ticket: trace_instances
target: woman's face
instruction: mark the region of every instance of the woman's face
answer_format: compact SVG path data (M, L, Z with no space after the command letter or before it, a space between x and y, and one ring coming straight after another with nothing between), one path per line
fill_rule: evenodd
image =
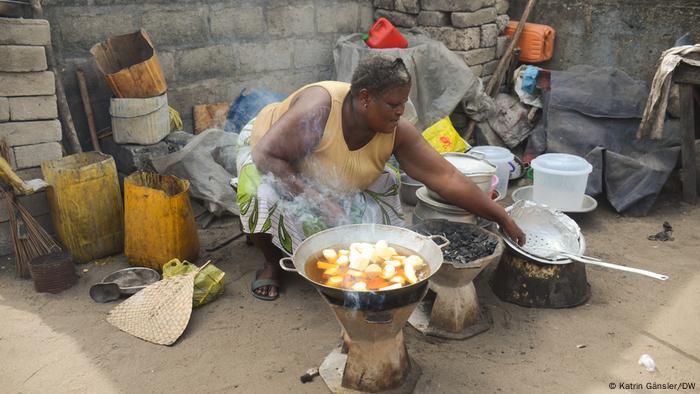
M399 120L404 112L405 104L407 102L410 89L410 86L399 86L388 90L379 96L369 96L367 102L366 119L368 124L373 131L380 133L390 133L394 131L398 125Z

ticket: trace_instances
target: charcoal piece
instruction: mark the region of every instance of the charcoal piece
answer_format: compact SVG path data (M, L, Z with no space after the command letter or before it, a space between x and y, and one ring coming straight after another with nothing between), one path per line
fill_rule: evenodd
M444 221L439 228L419 228L416 232L426 235L441 235L446 237L451 243L443 249L443 254L446 261L459 264L466 264L477 259L491 255L494 251L498 243L498 241L487 234L471 228L452 222Z

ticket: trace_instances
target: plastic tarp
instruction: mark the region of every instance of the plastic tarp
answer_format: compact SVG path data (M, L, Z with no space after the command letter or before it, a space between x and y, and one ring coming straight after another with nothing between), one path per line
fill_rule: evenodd
M551 71L551 90L544 93L543 117L533 132L528 148L528 152L538 154L548 152L570 153L585 157L593 166L593 171L589 177L586 193L594 196L604 194L616 211L636 215L646 215L654 202L677 162L680 149L677 124L666 122L666 132L663 139L657 141L637 140L635 136L641 120L649 89L647 83L632 78L619 69L577 66L567 71Z
M229 133L216 129L209 129L195 136L180 150L171 154L151 159L153 166L159 173L173 175L190 181L190 196L203 201L205 208L210 212L216 215L220 215L226 211L239 216L239 210L235 193L230 185L230 179L236 176L236 161L238 134Z
M456 107L462 103L468 115L476 120L482 120L493 108L493 100L484 93L481 81L458 55L449 50L443 43L432 39L415 29L401 31L409 44L408 48L400 49L373 49L366 46L360 33L340 37L333 52L337 81L350 82L355 68L361 59L376 53L381 53L400 58L404 61L412 78L412 84L409 98L415 109L417 116L415 124L419 130L423 130L453 112Z

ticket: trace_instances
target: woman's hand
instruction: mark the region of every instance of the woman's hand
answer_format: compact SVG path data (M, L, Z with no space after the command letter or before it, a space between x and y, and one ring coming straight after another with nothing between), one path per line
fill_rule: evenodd
M506 215L503 219L499 221L499 225L500 225L504 233L520 246L522 246L525 244L526 238L525 234L519 226L515 222L510 216Z

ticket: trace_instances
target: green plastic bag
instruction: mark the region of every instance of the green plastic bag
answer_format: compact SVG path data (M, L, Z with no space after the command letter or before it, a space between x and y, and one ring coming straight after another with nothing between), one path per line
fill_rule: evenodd
M198 307L214 300L224 292L224 281L225 273L210 263L196 275L194 282L193 307ZM197 266L185 260L181 262L179 259L172 259L163 266L163 278L169 278L173 276L186 274L198 270Z

